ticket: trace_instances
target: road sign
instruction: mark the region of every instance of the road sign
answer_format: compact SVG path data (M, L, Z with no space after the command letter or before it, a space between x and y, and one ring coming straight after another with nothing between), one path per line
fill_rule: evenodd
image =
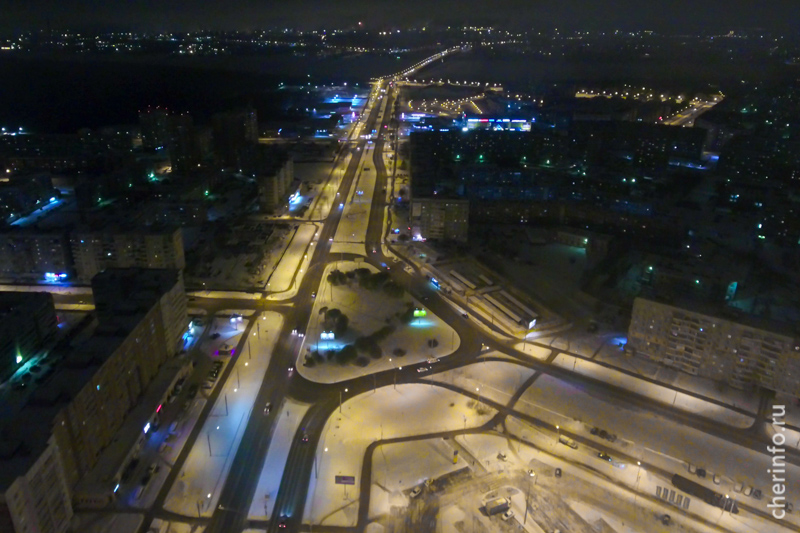
M355 477L353 476L337 476L339 475L335 476L335 484L350 485L354 485L355 483Z

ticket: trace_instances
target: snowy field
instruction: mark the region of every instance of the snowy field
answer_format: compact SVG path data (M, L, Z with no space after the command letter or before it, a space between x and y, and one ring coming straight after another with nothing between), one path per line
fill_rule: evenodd
M312 381L324 383L333 383L402 366L421 362L430 357L442 358L458 349L461 340L453 329L432 313L413 321L407 325L401 325L394 314L406 310L406 302L413 301L408 294L401 298L393 298L380 291L371 291L358 287L355 281L346 286L331 286L327 281L327 274L338 267L343 272L366 267L375 273L379 270L365 263L347 261L328 265L324 273L304 339L304 349L299 350L302 355L296 366L303 377ZM340 366L330 360L310 368L303 365L305 354L317 350L321 353L342 348L345 344L352 344L359 336L368 335L387 325L388 318L397 329L379 343L384 355L378 360L370 359L370 364L363 368L354 365ZM340 309L350 320L348 331L343 338L331 340L321 339L323 316L318 313L323 307ZM393 354L396 349L406 350L406 354L399 357ZM439 345L431 348L427 342L435 338ZM420 302L414 301L416 308L425 308Z
M372 479L369 518L373 519L390 512L392 507L407 507L409 503L408 487L418 485L429 479L434 479L464 467L464 461L462 460L454 464L452 459L454 450L447 440L436 438L381 446L375 449L372 459Z
M733 427L744 428L751 426L754 421L754 417L744 415L722 406L655 384L642 380L611 368L604 367L593 362L577 358L573 356L562 353L554 359L553 364L625 389L668 405L715 420Z
M622 453L676 473L686 472L689 463L723 476L716 490L732 492L734 483L740 481L760 489L767 495L772 480L766 470L771 467L771 457L765 453L769 442L765 437L763 453L747 449L717 437L687 427L660 416L614 400L606 400L590 391L585 391L543 374L523 395L516 407L521 411L553 424L560 425L561 429L593 440L607 448L617 449ZM800 467L787 466L787 494L800 496ZM612 444L588 432L594 425L619 436L617 442ZM542 433L538 430L527 426L522 436L527 440ZM551 442L555 443L558 436L550 435Z
M459 368L432 375L425 379L434 381L451 384L498 403L505 405L510 401L511 397L534 372L534 371L518 364L495 361L487 361L463 366Z
M475 427L484 423L496 413L489 408L481 416L464 396L434 386L406 384L394 387L386 387L348 399L343 406L343 412L336 411L324 428L317 453L319 460L319 477L312 476L305 508L304 523L351 527L356 524L358 505L358 487L360 482L362 462L367 445L378 440ZM417 463L417 456L405 457L408 463L394 463L395 468L410 474L399 478L391 491L404 491L423 481L425 469ZM355 487L348 487L348 497L344 496L343 485L336 485L333 478L337 475L355 476ZM440 454L429 448L427 456L428 460L438 465L442 460ZM375 473L379 472L381 464L376 462ZM374 461L383 458L375 454ZM394 478L383 478L391 482ZM435 412L439 416L429 416Z
M266 290L273 293L283 293L279 295L269 295L270 299L281 299L293 296L302 279L302 274L309 263L313 250L308 244L314 239L319 227L315 224L308 223L299 227L280 262L276 267L269 279Z

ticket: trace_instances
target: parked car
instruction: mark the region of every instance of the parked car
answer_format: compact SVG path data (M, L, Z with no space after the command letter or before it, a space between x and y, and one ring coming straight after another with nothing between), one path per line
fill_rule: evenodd
M556 468L555 471L555 477L559 478L562 476L562 472L561 468Z
M210 335L211 340L212 339L218 339L220 337L220 333L217 332Z
M501 515L501 519L505 521L506 521L513 517L515 513L511 508Z
M410 497L413 498L417 497L422 491L422 486L415 486L410 493Z

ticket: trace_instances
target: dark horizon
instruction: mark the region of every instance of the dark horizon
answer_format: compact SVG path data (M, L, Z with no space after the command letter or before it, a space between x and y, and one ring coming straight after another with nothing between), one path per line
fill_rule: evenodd
M566 0L557 5L519 0L503 0L492 2L442 0L435 3L408 2L399 4L385 0L354 0L344 3L334 3L317 0L300 0L290 3L273 1L239 0L224 3L207 0L175 0L171 2L155 2L151 0L131 0L123 4L92 0L29 0L23 3L13 0L0 0L0 7L4 15L0 28L5 33L47 29L143 31L248 30L284 26L301 29L332 28L356 28L361 21L363 29L436 25L489 25L512 29L547 29L623 31L650 30L667 33L726 32L730 30L759 29L775 32L795 31L796 4L790 0L773 0L767 9L749 0L673 0L651 5L632 0L619 0L612 5L598 0Z

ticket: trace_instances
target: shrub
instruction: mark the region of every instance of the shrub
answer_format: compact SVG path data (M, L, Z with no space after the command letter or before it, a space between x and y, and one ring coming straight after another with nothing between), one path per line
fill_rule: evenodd
M395 298L401 298L404 293L404 289L398 284L391 280L386 283L383 287L384 292L388 295Z
M401 348L395 348L392 353L393 353L394 356L398 357L402 357L407 354L406 350L405 350Z
M328 283L334 286L342 285L347 283L347 277L344 273L339 270L333 270L328 274L327 279Z
M350 345L346 345L340 350L336 353L335 358L337 363L343 366L355 361L358 356L358 352L354 346Z

